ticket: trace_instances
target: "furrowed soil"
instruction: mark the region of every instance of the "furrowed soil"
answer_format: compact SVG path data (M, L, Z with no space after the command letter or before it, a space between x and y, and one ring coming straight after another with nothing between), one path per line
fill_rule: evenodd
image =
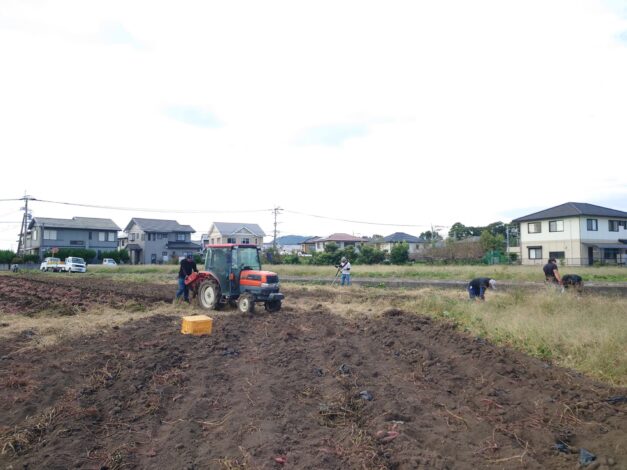
M37 329L29 329L0 340L0 468L168 469L411 469L415 468L446 469L486 468L577 469L583 448L597 456L587 468L627 468L627 390L613 388L580 375L456 331L452 325L391 307L394 294L381 290L377 304L354 303L352 316L341 315L336 312L359 297L359 291L287 287L283 310L271 315L262 310L248 318L231 309L210 313L214 320L212 336L181 335L181 315L206 313L198 308L169 305L176 285L124 284L82 276L56 275L0 276L0 309L4 319L59 315L68 323L103 305L127 313L129 321L44 347L36 347ZM155 309L154 315L134 320L136 309Z

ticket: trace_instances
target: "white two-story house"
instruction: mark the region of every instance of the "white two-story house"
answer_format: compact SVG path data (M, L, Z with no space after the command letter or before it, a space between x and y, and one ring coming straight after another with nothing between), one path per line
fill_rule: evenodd
M561 260L564 264L576 266L591 265L597 262L608 264L625 264L627 260L627 212L585 203L568 202L551 208L515 219L511 222L520 224L521 264L542 264L551 257Z

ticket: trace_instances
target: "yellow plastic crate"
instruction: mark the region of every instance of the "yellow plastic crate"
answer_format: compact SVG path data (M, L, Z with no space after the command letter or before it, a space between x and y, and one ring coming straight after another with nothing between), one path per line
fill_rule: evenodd
M195 316L187 316L183 317L182 322L181 333L185 334L200 335L210 335L212 332L212 318L205 315L197 315Z

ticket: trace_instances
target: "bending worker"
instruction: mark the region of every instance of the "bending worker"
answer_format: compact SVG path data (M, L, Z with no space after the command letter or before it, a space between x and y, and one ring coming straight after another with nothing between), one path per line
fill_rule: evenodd
M189 289L185 282L185 278L190 275L194 272L198 272L198 269L192 254L187 254L185 258L181 261L180 266L178 277L178 289L176 293L175 299L174 303L178 303L182 295L185 302L189 303Z
M562 281L557 265L556 258L550 258L547 264L543 266L543 270L545 275L545 279L547 283L552 284L556 284L561 285Z
M471 280L467 287L470 299L480 298L481 300L485 300L485 291L489 288L496 290L496 282L494 279L482 277Z

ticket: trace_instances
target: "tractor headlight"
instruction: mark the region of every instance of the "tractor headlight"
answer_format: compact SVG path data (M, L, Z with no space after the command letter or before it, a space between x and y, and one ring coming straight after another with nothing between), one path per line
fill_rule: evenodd
M261 283L261 288L266 288L279 289L280 287L280 283Z

